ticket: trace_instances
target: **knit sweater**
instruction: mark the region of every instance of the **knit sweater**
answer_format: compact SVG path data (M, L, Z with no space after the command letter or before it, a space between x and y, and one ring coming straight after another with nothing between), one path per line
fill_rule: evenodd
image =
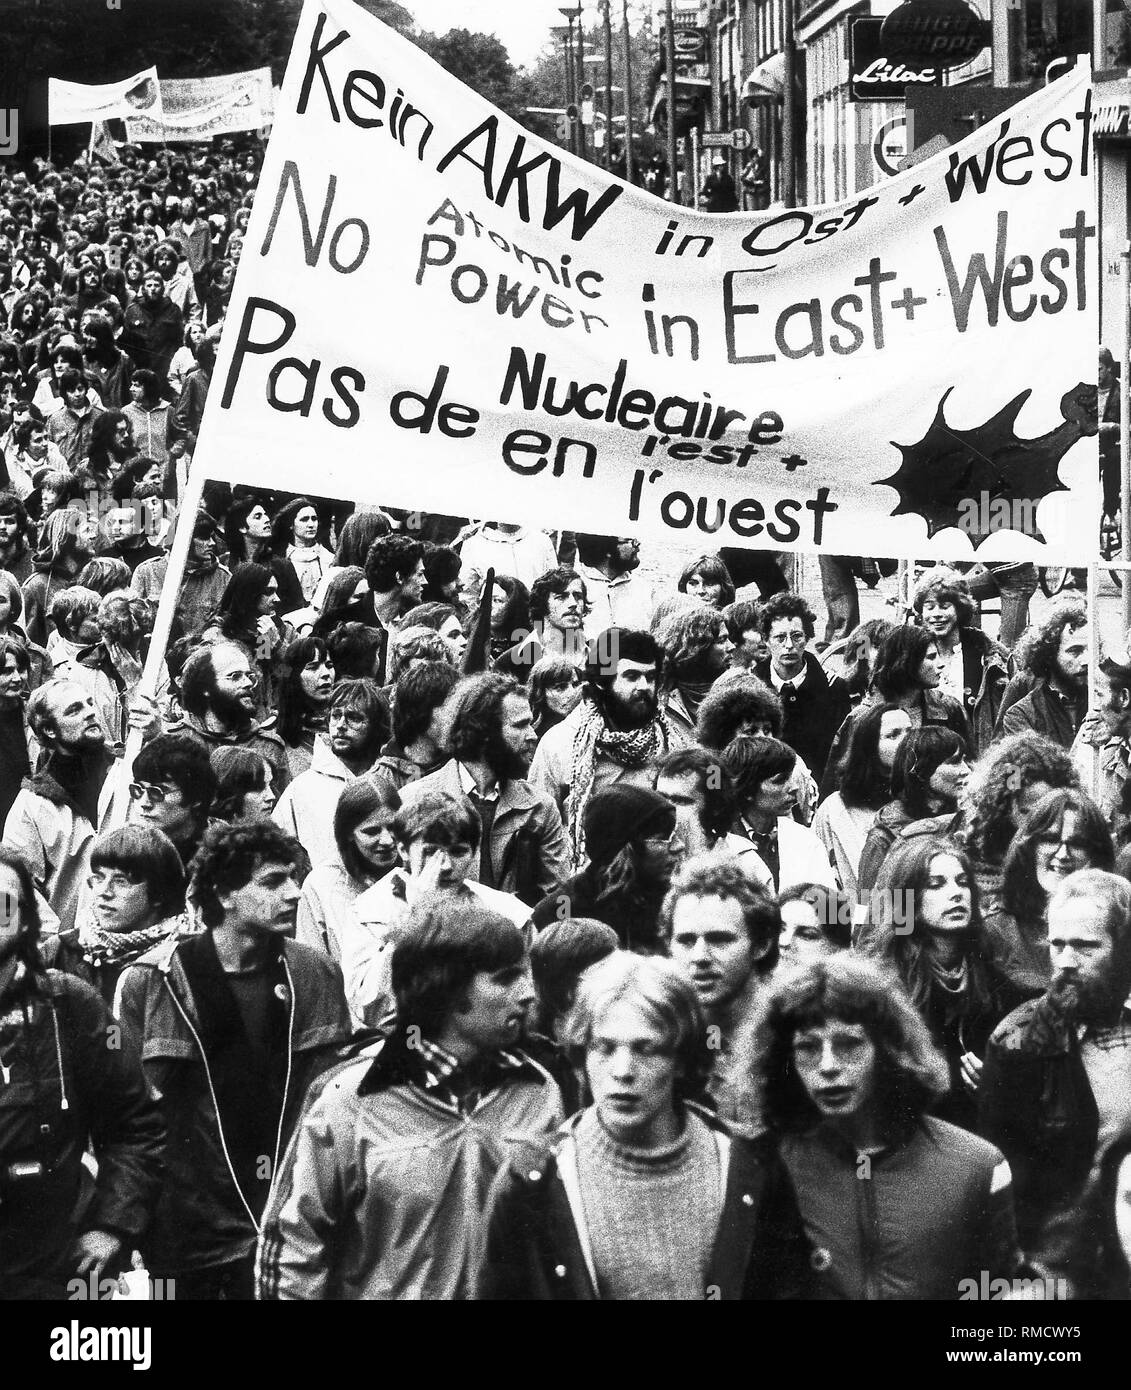
M604 1300L702 1300L705 1295L706 1272L722 1211L723 1182L717 1146L707 1126L688 1110L682 1135L670 1146L647 1150L630 1147L613 1138L600 1123L595 1106L584 1113L575 1130L579 1181L600 1296Z

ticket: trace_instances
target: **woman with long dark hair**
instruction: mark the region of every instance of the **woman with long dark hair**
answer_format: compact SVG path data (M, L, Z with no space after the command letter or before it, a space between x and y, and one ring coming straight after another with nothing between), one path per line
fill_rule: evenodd
M893 704L874 705L857 721L836 773L838 789L822 801L813 820L812 829L825 846L836 868L841 887L855 901L858 892L857 873L868 833L878 813L891 799L891 772L900 746L912 727L907 711Z
M969 770L964 742L952 731L935 725L907 731L893 759L890 782L892 799L878 811L868 831L857 869L857 889L860 902L866 900L887 854L908 828L917 825L939 832L956 830L954 819L958 811L959 797ZM951 818L948 824L941 823L939 818Z
M238 745L224 745L211 750L210 759L218 783L210 812L211 820L232 824L269 815L274 807L278 794L274 784L274 771L270 763L256 750Z
M204 640L216 634L241 646L261 676L258 702L262 718L275 707L280 676L279 657L283 645L293 634L279 615L280 587L274 571L266 565L247 563L237 565L223 592L215 617L205 631Z
M336 571L325 588L320 611L312 627L312 635L327 637L344 623L366 622L372 615L368 599L370 593L363 568L355 566L349 566Z
M1007 1002L996 995L984 940L976 883L968 855L953 839L923 835L897 844L884 862L871 895L870 920L861 932L857 947L894 968L931 1032L932 1040L946 1058L950 1074L950 1092L934 1109L938 1116L971 1131L977 1127L977 1098L985 1046L993 1029L1007 1010Z
M315 866L303 883L295 938L324 951L341 963L343 940L355 925L353 906L358 898L399 864L392 822L402 803L398 791L386 779L362 777L344 787L334 812L333 829L338 856Z
M1020 823L1003 861L1001 902L985 914L986 945L994 967L1013 993L1015 1004L1045 992L1051 982L1047 932L1047 906L1052 895L1066 876L1086 867L1114 871L1115 853L1111 834L1098 806L1090 797L1077 789L1060 789L1042 796Z
M309 769L317 735L327 731L331 698L334 690L335 670L324 639L311 635L296 637L281 652L279 665L282 674L278 691L276 730L286 746L292 779Z
M285 504L274 516L271 526L272 552L279 558L290 564L295 572L304 603L311 604L323 578L333 563L334 558L330 551L318 543L319 519L317 508L309 498L300 497Z
M91 430L89 453L76 470L76 478L84 493L96 492L102 495L110 496L114 480L126 462L138 454L129 420L123 412L117 409L104 411L95 417Z
M224 535L232 566L247 562L264 563L272 554L272 539L270 514L259 496L252 494L233 502L224 516Z
M945 665L932 638L922 628L903 626L895 629L882 639L876 651L870 695L848 714L837 733L830 751L827 769L836 768L854 722L867 708L876 703L894 704L906 710L915 729L929 724L951 728L970 748L970 729L962 706L950 697L939 693L938 687ZM827 770L821 787L829 790Z

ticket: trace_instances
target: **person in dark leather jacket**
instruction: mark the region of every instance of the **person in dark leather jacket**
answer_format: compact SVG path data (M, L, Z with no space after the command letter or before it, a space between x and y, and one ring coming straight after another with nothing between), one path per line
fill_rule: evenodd
M1123 878L1099 869L1084 869L1068 876L1048 902L1048 929L1052 982L1046 993L1017 1007L994 1030L987 1049L980 1096L980 1132L1003 1150L1016 1177L1019 1229L1027 1252L1047 1269L1074 1281L1079 1272L1071 1252L1077 1244L1074 1230L1093 1195L1106 1147L1131 1127L1131 1089L1118 1079L1131 1073L1131 1013L1126 1002L1131 985L1131 887Z

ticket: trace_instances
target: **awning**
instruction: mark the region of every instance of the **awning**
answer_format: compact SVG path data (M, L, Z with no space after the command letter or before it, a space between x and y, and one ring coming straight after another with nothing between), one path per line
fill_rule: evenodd
M777 52L754 67L743 82L743 99L754 104L778 102L782 100L785 84L785 53Z

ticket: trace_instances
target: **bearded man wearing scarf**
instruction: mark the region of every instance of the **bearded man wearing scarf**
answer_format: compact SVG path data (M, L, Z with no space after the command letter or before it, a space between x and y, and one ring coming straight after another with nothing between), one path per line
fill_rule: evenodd
M622 782L650 789L656 764L669 750L672 740L668 722L657 701L662 653L649 632L612 627L597 635L587 646L582 699L572 713L545 734L537 748L527 780L536 788L546 792L561 809L572 870L579 870L586 860L584 814L593 793Z

